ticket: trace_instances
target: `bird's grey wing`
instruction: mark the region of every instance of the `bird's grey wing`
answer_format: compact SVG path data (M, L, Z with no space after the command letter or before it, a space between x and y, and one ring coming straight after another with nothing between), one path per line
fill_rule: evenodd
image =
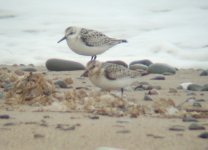
M96 47L107 44L112 44L113 46L113 42L116 42L116 40L115 40L111 38L110 38L102 33L94 30L91 30L82 28L80 34L81 32L81 36L80 37L83 42L88 46L92 47Z
M111 80L115 80L127 77L133 78L137 76L141 76L141 73L136 71L130 70L127 68L121 65L108 63L104 63L105 67L104 66L105 70L104 72L106 77L107 78Z

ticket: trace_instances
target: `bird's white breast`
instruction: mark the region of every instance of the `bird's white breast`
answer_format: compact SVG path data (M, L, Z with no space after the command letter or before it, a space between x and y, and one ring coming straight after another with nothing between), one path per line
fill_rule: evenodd
M94 56L102 53L109 49L110 48L104 45L104 46L97 47L89 46L85 45L85 44L81 39L78 33L77 35L73 36L67 38L67 43L68 45L72 50L73 51L78 54L88 56Z

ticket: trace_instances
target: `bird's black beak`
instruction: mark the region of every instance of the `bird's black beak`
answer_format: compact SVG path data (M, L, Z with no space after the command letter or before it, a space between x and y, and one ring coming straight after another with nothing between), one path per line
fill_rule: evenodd
M79 77L88 77L88 75L89 71L87 70L83 71L85 72Z
M59 43L67 38L66 37L65 35L64 37L60 39L57 43Z

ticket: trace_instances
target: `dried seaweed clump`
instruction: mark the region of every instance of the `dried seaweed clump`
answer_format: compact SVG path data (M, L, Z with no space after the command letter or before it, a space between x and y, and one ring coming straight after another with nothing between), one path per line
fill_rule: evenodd
M122 98L118 96L108 93L88 91L83 89L78 89L80 90L75 89L71 89L65 93L65 103L69 110L74 111L78 111L96 114L98 115L117 116L115 117L127 116L136 117L140 115L145 113L145 110L143 106L135 104L133 104Z
M16 82L15 83L12 89L9 90L6 97L6 103L9 104L40 104L44 105L51 104L53 99L53 95L52 95L55 91L55 87L53 83L50 81L45 79L43 75L41 74L34 74L30 73L30 74L25 76L21 79Z
M3 88L5 84L6 84L17 81L18 79L18 77L12 72L6 68L0 68L0 87Z

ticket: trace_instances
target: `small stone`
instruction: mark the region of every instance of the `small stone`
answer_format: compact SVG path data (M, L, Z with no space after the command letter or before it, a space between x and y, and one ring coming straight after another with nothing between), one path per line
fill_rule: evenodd
M9 83L4 83L3 85L4 91L7 91L11 89L13 85L14 84L7 82Z
M202 107L200 103L196 102L194 102L193 105L193 107L200 107L198 108Z
M4 126L13 126L17 124L13 122L7 122L9 123L5 123Z
M165 77L163 76L158 76L151 78L151 80L165 80Z
M98 119L99 119L99 116L95 115L91 116L88 117L93 120Z
M193 123L189 126L189 130L205 130L205 127L201 125L194 123Z
M57 124L56 128L64 131L73 130L75 130L76 126L77 125L73 125L71 126L67 124Z
M190 84L187 88L188 90L195 91L201 91L203 88L203 86L196 84Z
M61 88L67 88L67 84L63 81L61 80L59 80L54 83L54 84Z
M208 70L203 70L200 74L200 76L208 76Z
M201 91L208 91L208 84L205 84L202 89Z
M149 90L148 94L151 95L158 95L159 93L156 89L152 89L150 90Z
M152 101L153 100L150 95L149 95L146 93L145 92L144 99L146 101Z
M191 116L184 116L183 121L184 122L196 122L199 121Z
M46 137L42 134L34 134L33 137L36 138L43 138Z
M60 59L50 59L46 61L46 66L48 70L55 71L67 71L80 70L84 70L85 68L81 63L73 61Z
M4 115L0 115L0 119L9 119L11 117L9 115L5 114Z
M166 73L175 74L176 73L176 69L173 67L167 64L159 63L153 63L155 64L151 64L148 68L148 72L151 73L162 74Z
M175 125L171 127L170 126L169 130L174 131L184 131L185 129L185 127L180 125Z
M32 67L26 67L22 68L22 71L31 72L36 72L38 70L36 68Z
M199 137L204 139L208 139L208 132L204 132L200 134Z

